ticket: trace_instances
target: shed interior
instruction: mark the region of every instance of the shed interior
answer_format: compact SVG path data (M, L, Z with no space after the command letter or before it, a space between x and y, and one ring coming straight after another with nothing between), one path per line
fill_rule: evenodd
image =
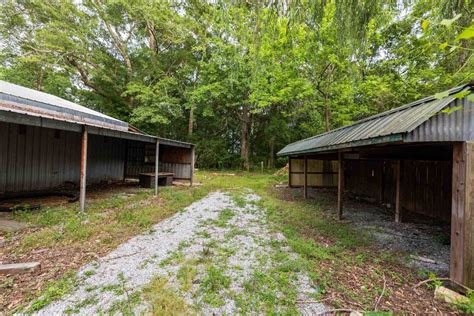
M76 131L48 128L14 123L0 122L0 190L0 199L12 196L19 196L23 193L35 192L79 186L81 169L81 133ZM155 172L155 163L156 143L95 134L89 134L87 144L87 160L86 181L87 185L108 182L116 182L123 181L127 178L137 178L140 172ZM192 145L163 139L159 146L159 172L169 172L174 174L176 179L192 180L192 170L193 150Z

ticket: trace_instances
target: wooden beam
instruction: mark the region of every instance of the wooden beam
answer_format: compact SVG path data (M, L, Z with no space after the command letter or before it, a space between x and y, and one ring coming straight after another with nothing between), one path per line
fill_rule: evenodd
M307 156L304 156L304 180L303 193L304 199L307 199L308 195L307 174L308 165L308 161Z
M291 156L289 156L288 165L288 187L291 188L292 188L291 178L292 172L292 160Z
M395 222L400 222L400 194L401 174L401 163L398 159L395 163L395 171L396 187L395 206Z
M33 271L36 270L40 268L40 262L28 262L24 263L6 264L0 264L0 275L3 274L15 274Z
M155 192L155 196L158 196L159 190L158 185L159 181L159 140L156 141L155 158Z
M195 147L196 146L192 145L191 152L191 166L190 185L192 188L193 184L195 169Z
M81 156L80 179L80 198L79 196L80 203L80 207L81 213L85 211L86 188L87 168L87 162L88 140L88 133L86 125L85 127L84 125L82 133L81 152Z
M342 219L343 211L343 200L344 182L344 178L343 157L343 153L339 151L338 156L338 199L337 203L338 219L340 220Z
M473 179L474 165L474 143L468 142L458 143L453 145L453 162L452 185L451 243L450 262L450 278L454 281L469 287L474 287L474 242L473 237L474 221L473 217L474 187Z

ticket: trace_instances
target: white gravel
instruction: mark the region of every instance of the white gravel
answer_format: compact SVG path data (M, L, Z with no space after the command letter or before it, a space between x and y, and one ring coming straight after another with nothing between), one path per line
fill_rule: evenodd
M195 307L199 313L208 314L262 313L260 295L245 290L245 285L253 280L255 274L262 273L270 277L284 263L274 260L276 252L288 255L289 260L294 260L299 257L289 249L284 235L273 230L267 220L265 210L257 204L261 197L249 192L236 198L230 194L222 192L213 192L203 199L194 203L174 216L155 225L148 233L134 237L101 259L85 266L79 270L80 282L74 292L47 306L35 314L40 315L56 315L71 312L90 315L109 311L116 304L125 301L130 294L139 291L157 276L167 277L169 286L191 306ZM288 274L291 281L290 289L298 301L305 301L310 303L296 304L301 314L312 315L323 312L327 309L323 304L313 302L317 290L304 270L300 269ZM208 277L209 268L217 270L231 283L214 293L206 292L202 285ZM177 275L182 266L192 261L196 274L190 289L184 291ZM136 314L146 313L149 307L145 301L133 307ZM268 288L275 297L280 298L285 296L285 288ZM285 306L275 306L275 312L284 311ZM206 257L198 264L195 259ZM208 300L211 296L213 303Z

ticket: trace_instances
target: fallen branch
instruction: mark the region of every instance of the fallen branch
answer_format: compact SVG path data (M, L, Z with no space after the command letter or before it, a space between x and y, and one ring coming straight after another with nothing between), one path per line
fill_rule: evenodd
M431 279L424 280L418 283L413 286L413 289L415 289L424 284L436 281L448 281L451 279L447 278L429 278Z
M378 298L374 306L374 311L377 311L377 308L382 298L385 293L386 287L386 278L384 272L383 274L383 278L384 282L382 292Z
M472 289L461 284L448 278L429 278L431 279L424 280L420 282L413 286L413 289L415 289L420 286L424 284L436 281L449 281L458 286L462 288L467 291L472 291Z

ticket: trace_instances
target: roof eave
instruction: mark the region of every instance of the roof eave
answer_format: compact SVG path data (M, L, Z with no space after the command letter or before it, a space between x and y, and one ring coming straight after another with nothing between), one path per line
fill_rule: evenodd
M373 145L378 144L388 143L403 142L405 133L399 133L397 134L393 134L355 141L351 142L319 147L300 151L283 152L281 151L277 153L277 156L281 157L295 155L308 154L325 152L329 152L342 149Z

